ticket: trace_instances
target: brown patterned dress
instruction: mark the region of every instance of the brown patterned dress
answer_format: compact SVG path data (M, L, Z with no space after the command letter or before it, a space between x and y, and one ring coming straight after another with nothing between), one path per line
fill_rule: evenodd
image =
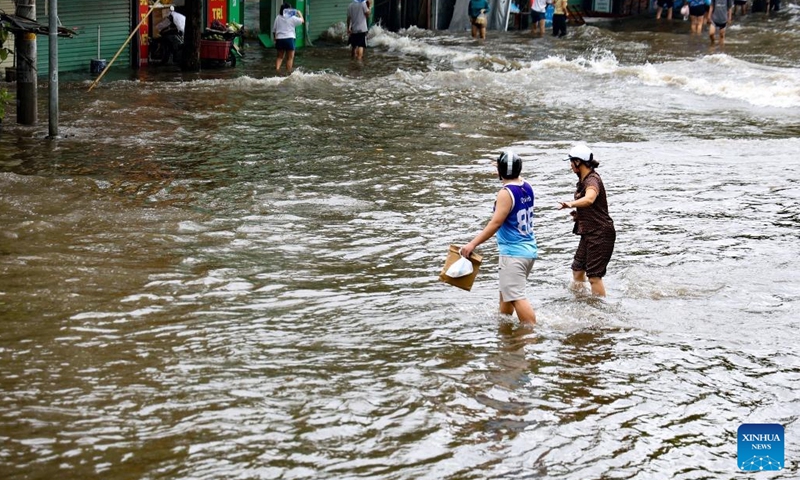
M614 249L616 234L613 221L609 215L605 188L599 174L593 169L583 180L579 180L576 186L575 201L585 196L587 188L591 187L597 191L597 197L590 207L576 208L576 228L573 232L582 236L571 267L573 271L585 271L588 278L601 278L606 274L606 270Z

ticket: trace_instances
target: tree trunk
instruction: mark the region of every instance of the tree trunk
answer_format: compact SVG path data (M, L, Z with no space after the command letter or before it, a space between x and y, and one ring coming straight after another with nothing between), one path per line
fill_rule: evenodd
M187 0L186 3L188 15L184 35L184 39L183 54L181 62L181 68L185 71L200 71L200 41L203 28L202 24L204 0Z

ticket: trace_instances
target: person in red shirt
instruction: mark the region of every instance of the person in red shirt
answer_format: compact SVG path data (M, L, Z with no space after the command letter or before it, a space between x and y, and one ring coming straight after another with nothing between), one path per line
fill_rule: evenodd
M571 214L575 223L573 232L581 237L572 265L574 287L582 286L588 277L592 295L605 296L606 294L602 278L605 274L614 249L616 234L613 221L609 214L606 193L602 180L596 170L599 164L589 147L583 144L573 146L565 160L570 160L572 172L578 176L574 200L560 203L559 209L576 208Z

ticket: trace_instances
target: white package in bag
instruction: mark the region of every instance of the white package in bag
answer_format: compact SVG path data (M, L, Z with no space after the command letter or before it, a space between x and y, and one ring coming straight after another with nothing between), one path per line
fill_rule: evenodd
M473 272L473 267L472 262L468 259L462 256L449 267L445 274L452 278L457 278L469 275Z

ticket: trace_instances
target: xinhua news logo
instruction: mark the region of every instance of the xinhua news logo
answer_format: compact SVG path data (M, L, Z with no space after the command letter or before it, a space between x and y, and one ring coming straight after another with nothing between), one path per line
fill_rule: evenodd
M738 451L737 462L740 469L744 471L776 471L784 468L784 427L779 424L741 424L737 432L737 441Z

